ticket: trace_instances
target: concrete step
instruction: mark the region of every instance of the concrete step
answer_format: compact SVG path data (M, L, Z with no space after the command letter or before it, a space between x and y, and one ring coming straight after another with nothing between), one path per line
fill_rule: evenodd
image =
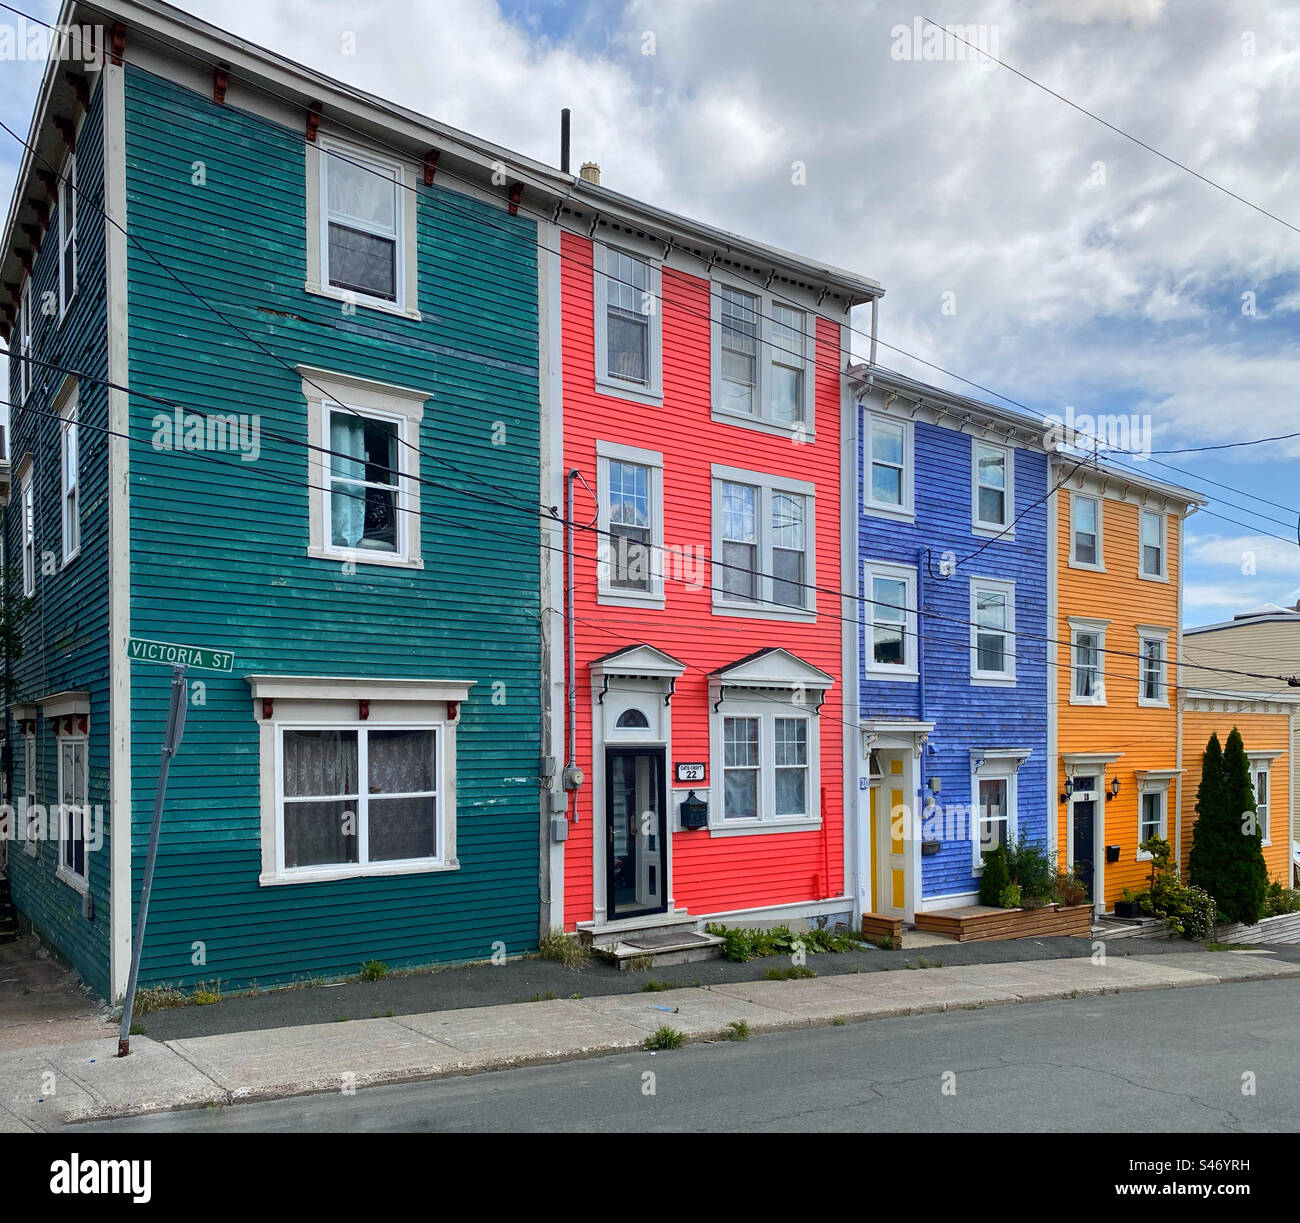
M632 937L611 945L594 947L595 953L625 971L631 967L644 968L676 965L721 957L724 941L720 936L693 931Z
M680 934L697 931L698 919L684 912L675 912L612 921L599 925L592 923L578 923L578 933L581 941L594 950L611 949L623 940L648 938L665 934Z

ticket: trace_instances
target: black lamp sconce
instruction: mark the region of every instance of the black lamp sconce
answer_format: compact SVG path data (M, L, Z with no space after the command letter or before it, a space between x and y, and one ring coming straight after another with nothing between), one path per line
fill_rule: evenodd
M1067 776L1064 785L1064 789L1060 796L1059 800L1061 804L1067 803L1073 791L1073 778Z
M1111 801L1118 796L1121 788L1121 784L1118 777L1113 777L1106 797L1106 801Z

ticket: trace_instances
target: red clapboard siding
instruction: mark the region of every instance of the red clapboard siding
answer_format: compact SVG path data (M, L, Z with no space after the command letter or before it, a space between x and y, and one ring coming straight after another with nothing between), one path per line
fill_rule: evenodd
M589 779L594 776L589 662L626 645L646 641L688 665L673 696L671 760L710 760L707 673L764 647L783 647L836 678L821 715L820 752L821 830L712 838L707 830L672 833L674 903L696 914L840 896L843 890L842 728L838 717L841 675L841 601L819 591L815 624L713 615L710 589L693 590L667 577L663 611L602 605L597 602L596 540L579 532L575 568L578 761ZM662 277L664 406L656 408L596 392L592 244L581 237L564 235L562 260L564 467L577 469L597 488L597 439L662 452L666 545L692 545L710 554L712 505L711 464L718 463L796 478L815 484L816 583L835 590L841 586L839 455L840 435L839 328L818 320L814 443L802 445L745 427L711 421L709 281L665 267ZM603 813L594 818L589 785L576 794L578 821L571 826L565 853L565 927L593 918L592 830L602 828ZM574 517L584 523L596 512L580 485Z

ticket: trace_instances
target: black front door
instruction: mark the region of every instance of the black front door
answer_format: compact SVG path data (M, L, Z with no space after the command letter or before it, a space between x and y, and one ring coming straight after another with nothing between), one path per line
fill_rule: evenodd
M606 837L607 921L665 911L667 906L666 877L666 804L664 798L665 749L628 747L606 749Z
M1093 800L1075 802L1073 808L1073 862L1075 874L1087 886L1087 897L1089 901L1093 900L1094 880L1094 830L1095 804Z

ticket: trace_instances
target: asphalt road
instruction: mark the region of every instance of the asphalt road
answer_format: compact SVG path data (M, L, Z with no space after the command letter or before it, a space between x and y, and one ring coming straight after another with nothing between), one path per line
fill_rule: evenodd
M1000 1006L753 1037L745 1042L690 1045L671 1052L638 1053L421 1083L155 1115L73 1128L82 1132L520 1132L755 1131L798 1132L1068 1131L1122 1133L1206 1131L1294 1132L1300 1128L1300 982L1279 980Z

